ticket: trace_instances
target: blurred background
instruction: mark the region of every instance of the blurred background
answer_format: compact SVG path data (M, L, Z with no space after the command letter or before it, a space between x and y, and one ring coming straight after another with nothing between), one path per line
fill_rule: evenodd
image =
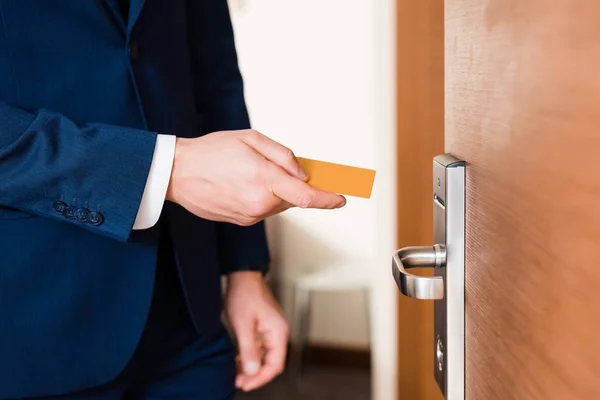
M269 281L282 304L293 331L290 365L285 375L264 389L239 397L243 399L396 399L397 291L390 273L391 252L396 245L395 188L396 129L395 124L394 9L392 1L342 0L230 0L240 65L245 81L246 98L254 128L293 149L297 156L375 169L377 173L373 195L369 200L351 198L344 209L331 212L304 210L291 210L267 221L269 239L273 257Z
M468 399L596 399L600 390L597 367L599 314L595 311L600 275L592 260L600 237L600 214L595 204L600 188L589 163L596 148L600 83L595 68L600 61L597 17L600 7L598 1L482 0L230 0L240 60L253 127L292 148L298 156L376 169L377 175L371 200L350 199L346 208L332 212L292 210L267 222L270 244L274 257L270 283L282 303L293 330L291 353L286 374L266 387L241 399L309 399L442 400L434 378L433 303L399 296L390 272L392 251L407 246L432 246L432 158L447 151L468 162L465 296L467 349L465 386Z

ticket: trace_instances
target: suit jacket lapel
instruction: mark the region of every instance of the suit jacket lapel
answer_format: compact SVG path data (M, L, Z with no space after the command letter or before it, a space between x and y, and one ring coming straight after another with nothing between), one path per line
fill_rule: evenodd
M142 11L145 4L146 0L130 0L130 4L129 19L128 23L127 32L128 36L130 35Z
M127 26L127 22L121 12L119 4L119 0L104 0L107 5L112 15L115 19L120 27L121 28L122 28L124 33L126 32Z

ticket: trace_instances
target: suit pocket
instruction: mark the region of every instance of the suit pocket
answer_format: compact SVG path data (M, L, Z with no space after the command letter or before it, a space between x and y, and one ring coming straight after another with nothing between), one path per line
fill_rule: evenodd
M21 211L13 208L0 206L0 220L24 219L28 219L36 217L36 215L28 213L28 212Z

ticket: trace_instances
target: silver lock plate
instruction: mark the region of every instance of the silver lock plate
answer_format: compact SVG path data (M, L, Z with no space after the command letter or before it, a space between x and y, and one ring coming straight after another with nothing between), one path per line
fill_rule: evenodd
M464 400L464 370L465 350L464 327L464 310L465 226L465 163L451 155L446 154L435 157L433 165L433 205L434 227L434 243L445 246L446 250L446 264L434 269L435 276L444 279L444 298L434 302L435 317L434 370L436 382L447 400Z

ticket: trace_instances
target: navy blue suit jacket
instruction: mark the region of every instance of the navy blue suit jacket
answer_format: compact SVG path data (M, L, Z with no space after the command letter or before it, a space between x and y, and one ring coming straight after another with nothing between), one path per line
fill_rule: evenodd
M117 375L132 356L144 327L151 300L157 253L158 228L131 232L152 160L157 132L192 138L218 130L249 128L249 124L226 0L132 0L127 21L119 11L118 0L0 0L0 398L44 395L68 392L104 383ZM246 228L199 219L178 206L167 202L160 221L170 226L178 268L193 321L200 332L211 330L220 322L220 274L238 270L261 269L269 262L263 224ZM61 198L71 207L68 212L56 206Z

